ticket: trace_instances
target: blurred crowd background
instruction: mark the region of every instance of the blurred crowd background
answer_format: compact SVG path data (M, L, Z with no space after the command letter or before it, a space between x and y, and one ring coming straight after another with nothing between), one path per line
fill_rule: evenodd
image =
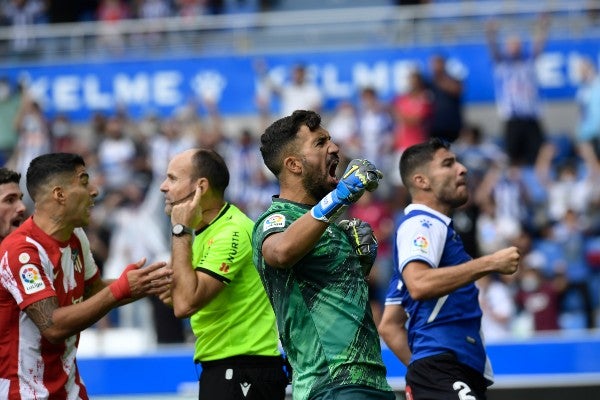
M567 132L549 125L543 112L545 99L538 97L532 64L503 62L528 59L522 41L542 46L549 35L559 35L572 24L572 18L593 29L597 26L595 1L589 7L548 14L534 11L513 16L530 36L506 37L497 45L509 54L494 60L489 76L521 83L496 99L500 124L486 124L485 119L472 118L466 85L447 63L452 54L435 52L423 66L408 73L403 90L384 98L373 85L357 88L357 95L326 108L322 88L309 79L308 59L298 61L290 70L286 82L274 82L259 56L253 66L257 84L254 97L236 100L254 105L254 114L242 117L223 114L218 101L208 96L185 103L166 116L152 111L134 117L125 106L94 113L88 120L72 120L68 113L48 112L28 87L28 80L4 76L0 65L0 163L24 173L31 158L51 150L82 153L92 178L101 189L94 208L92 223L86 228L96 259L106 278L117 277L125 265L144 256L150 261L169 258L170 222L164 214L164 199L159 189L169 160L177 152L196 146L215 149L226 158L232 178L226 195L253 219L266 209L279 188L260 158L259 137L265 127L276 118L299 108L319 110L345 161L359 157L374 161L384 172L383 184L375 193L366 193L347 213L371 223L379 240L379 253L370 278L374 314L378 317L393 265L392 253L395 224L410 200L398 177L398 159L404 148L433 136L449 140L460 161L469 169L470 201L454 214L454 223L473 258L513 244L522 250L522 264L516 276L489 276L479 282L485 336L489 341L511 339L539 333L593 329L600 327L600 82L596 74L597 60L581 61L577 67L579 88L570 101L578 111ZM88 0L84 1L0 0L0 42L4 63L42 63L73 55L68 30L94 28L94 35L79 35L80 56L124 57L157 50L159 55L201 43L194 51L202 51L209 39L197 40L195 30L173 31L163 27L175 23L185 24L186 18L207 17L204 35L222 35L219 17L245 15L254 18L305 9L315 18L325 8L345 9L351 6L406 6L415 20L436 14L450 36L465 41L472 32L461 25L462 20L439 17L446 8L464 6L460 1L378 1L192 0ZM114 312L95 327L100 329L131 326L154 331L158 343L182 343L192 340L185 321L174 320L171 310L156 301L147 300ZM489 52L480 56L493 58L495 35L502 26L488 14L469 22L487 36ZM124 35L117 23L140 19L164 22L162 29L130 30ZM42 39L44 27L54 24L65 29ZM272 95L281 99L276 111L270 105Z

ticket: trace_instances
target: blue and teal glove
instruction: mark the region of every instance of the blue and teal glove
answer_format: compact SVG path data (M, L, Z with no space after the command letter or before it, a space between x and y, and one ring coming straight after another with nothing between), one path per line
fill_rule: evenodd
M354 159L349 164L342 178L335 189L327 195L311 209L311 215L316 219L326 222L332 221L339 216L348 205L356 201L361 197L365 190L369 191L373 191L378 187L379 181L384 175L372 163L364 159Z
M347 235L358 257L365 277L368 275L376 259L378 248L378 242L371 227L368 223L356 218L349 220L342 220L337 224Z

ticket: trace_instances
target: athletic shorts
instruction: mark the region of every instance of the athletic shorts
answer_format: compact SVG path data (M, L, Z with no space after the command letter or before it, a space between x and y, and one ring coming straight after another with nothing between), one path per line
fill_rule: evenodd
M364 386L352 385L348 385L327 390L315 396L311 396L309 400L385 400L395 400L396 397L393 391L384 391Z
M419 400L423 399L432 400L486 400L487 380L477 371L457 361L456 356L450 352L417 360L409 365L406 376L406 400Z
M199 385L199 400L285 400L285 390L288 383L288 379L284 370L284 361L282 356L235 356L229 358L201 363L202 368Z

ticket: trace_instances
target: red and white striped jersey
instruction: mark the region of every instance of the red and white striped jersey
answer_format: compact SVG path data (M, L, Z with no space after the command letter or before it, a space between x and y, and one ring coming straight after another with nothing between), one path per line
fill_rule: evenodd
M84 286L101 276L92 256L88 240L82 228L77 228L67 242L59 242L44 232L29 218L16 230L3 241L0 248L0 399L83 399L88 399L87 392L79 373L76 362L76 353L79 340L78 334L68 338L63 343L54 344L45 339L37 327L24 311L31 304L49 297L56 296L60 307L82 302L84 298Z

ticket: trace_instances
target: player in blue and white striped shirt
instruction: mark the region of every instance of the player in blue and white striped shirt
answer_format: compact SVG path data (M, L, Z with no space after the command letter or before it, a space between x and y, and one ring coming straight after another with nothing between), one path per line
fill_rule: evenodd
M474 260L466 253L461 238L453 228L451 216L454 209L466 203L469 194L466 183L467 170L450 150L447 143L438 139L432 139L428 142L409 147L402 155L400 166L402 180L412 196L412 203L406 209L396 234L395 249L395 269L380 327L381 336L400 359L406 362L408 350L410 354L406 379L406 394L408 399L463 399L478 400L485 399L487 386L492 383L493 375L490 363L487 357L481 332L481 310L478 303L478 290L474 284L477 279L489 273L513 274L517 269L520 257L517 247L510 247ZM401 338L407 336L408 348Z

